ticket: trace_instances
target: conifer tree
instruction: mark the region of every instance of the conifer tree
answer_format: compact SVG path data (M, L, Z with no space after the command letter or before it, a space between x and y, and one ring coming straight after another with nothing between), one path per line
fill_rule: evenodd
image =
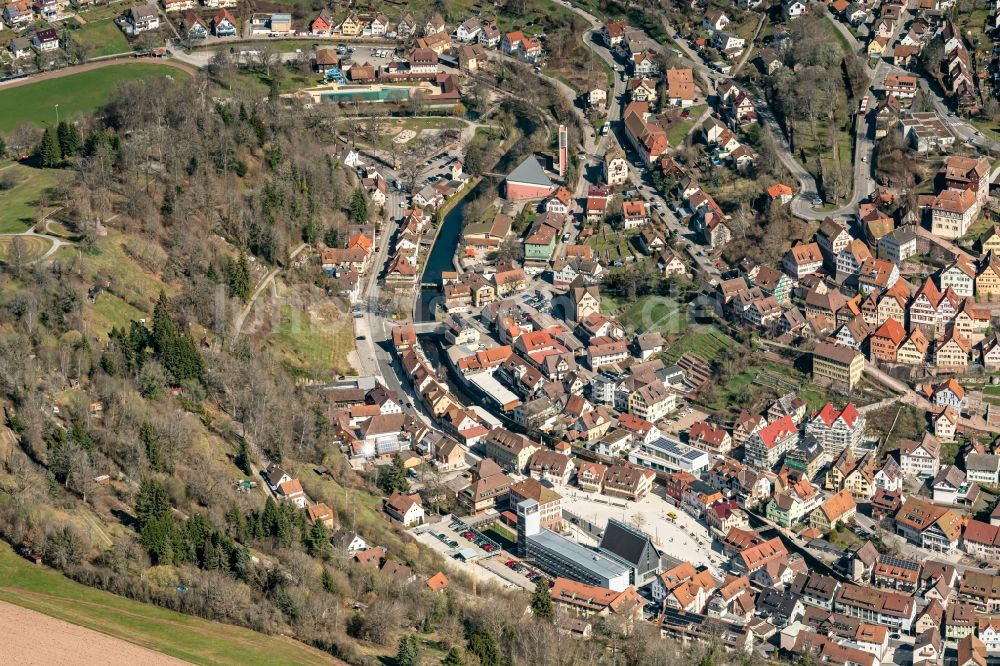
M73 124L61 121L57 128L57 137L61 158L69 157L78 153L81 147L82 140L78 128Z
M366 195L362 189L356 188L353 193L350 204L350 211L352 220L357 224L365 224L368 219L368 203Z
M245 303L249 298L251 293L249 268L245 254L241 252L237 261L228 260L227 266L229 293L232 298L236 298Z
M465 662L460 652L457 647L452 647L447 654L444 660L441 662L442 666L465 666Z
M55 134L50 128L46 128L43 133L41 143L38 150L40 165L45 168L54 168L60 165L61 158L61 154L58 140Z
M396 659L396 666L417 666L419 663L419 645L415 635L411 634L402 637L400 641Z
M539 578L537 582L532 596L531 605L532 612L537 618L551 622L553 615L553 607L548 582L543 578Z
M144 479L141 483L135 506L136 518L139 524L140 529L152 520L168 516L171 508L169 497L165 487L159 482L153 479Z

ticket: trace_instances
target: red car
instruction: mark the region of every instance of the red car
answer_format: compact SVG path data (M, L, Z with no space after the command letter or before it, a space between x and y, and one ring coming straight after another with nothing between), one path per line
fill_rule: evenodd
M483 549L488 552L494 550L494 546L491 544L487 544L483 546Z
M515 563L513 560L508 560L505 564L506 567L513 568L515 564Z

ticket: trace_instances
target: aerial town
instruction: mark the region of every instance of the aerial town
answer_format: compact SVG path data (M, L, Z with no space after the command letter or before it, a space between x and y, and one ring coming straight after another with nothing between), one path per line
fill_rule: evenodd
M497 200L480 220L465 220L446 266L410 269L423 224L418 207L435 209L433 183L417 193L389 247L382 281L411 281L434 297L416 302L413 321L393 322L374 388L354 383L331 391L330 400L341 407L340 440L353 465L379 465L397 455L412 472L411 494L392 493L384 508L419 540L485 580L529 590L546 580L567 632L587 632L586 617L611 614L657 625L664 637L720 642L729 650L846 664L979 663L1000 655L1000 510L994 510L1000 460L993 446L1000 419L990 374L1000 368L1000 345L993 337L993 296L1000 293L1000 229L992 225L993 142L958 117L978 113L989 88L974 81L968 46L942 3L868 5L841 3L782 3L783 21L748 64L747 40L731 33L733 18L716 8L707 11L694 39L674 37L683 52L662 72L650 37L625 21L607 21L588 44L621 75L584 91L584 104L608 119L587 139L577 183L569 182L564 125L553 153L526 155L507 171ZM777 135L766 148L789 162L768 98L788 59L791 21L810 11L824 12L852 46L867 32L861 75L872 83L850 114L856 163L844 197L830 190L826 159L816 175L797 165L779 182L757 164L763 131ZM769 215L802 217L807 223L782 256L727 251L749 231L713 171L772 181L761 194ZM922 169L920 187L897 187L880 163L891 159L879 140L889 135ZM616 269L642 263L650 293L646 307L623 309ZM716 379L738 349L760 359L742 392ZM946 75L929 86L909 65L934 41ZM423 512L433 493L447 493L455 508L442 518ZM669 129L690 116L695 162ZM892 432L903 408L919 416L919 428L903 438ZM356 328L367 335L380 326L369 313ZM744 65L760 68L744 85L736 72ZM506 34L499 39L505 52L522 34ZM331 272L354 269L331 260ZM452 188L463 183L453 167Z
M147 4L18 0L3 4L1 107L28 103L27 112L0 111L0 209L0 245L3 336L31 353L0 352L6 426L3 473L2 535L22 556L93 587L127 531L149 570L147 600L126 585L102 585L107 591L268 634L286 634L351 663L494 663L482 643L503 633L469 629L452 643L424 624L360 629L388 586L473 607L499 595L567 641L608 643L609 627L748 663L983 665L1000 661L1000 167L1000 11L994 3L938 1L673 0L661 6L561 2L337 4L176 0ZM243 561L290 571L289 548L320 568L340 626L306 629L299 621L309 605L276 581L257 588ZM220 569L275 610L273 623L198 610L192 599ZM47 517L81 516L93 553L72 557L47 524L22 513L24 478L37 480ZM133 68L98 107L65 96L71 79ZM154 73L203 114L183 121L137 91ZM199 485L167 441L200 442L214 485ZM31 274L42 290L66 277L85 295L28 295ZM173 133L207 137L205 150L182 158ZM143 444L133 457L111 453L112 432ZM359 646L350 651L323 638L342 632ZM210 220L186 241L183 225ZM551 663L522 653L508 663Z

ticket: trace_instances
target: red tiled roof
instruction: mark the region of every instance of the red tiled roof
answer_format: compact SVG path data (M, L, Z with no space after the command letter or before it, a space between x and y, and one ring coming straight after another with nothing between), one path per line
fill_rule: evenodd
M871 335L874 337L888 339L897 347L902 343L906 336L906 333L902 326L894 319L890 317Z
M443 572L437 572L426 581L426 585L433 591L439 591L448 587L449 583L448 579Z
M761 428L757 434L768 449L773 448L778 440L797 432L797 428L790 416L786 415Z

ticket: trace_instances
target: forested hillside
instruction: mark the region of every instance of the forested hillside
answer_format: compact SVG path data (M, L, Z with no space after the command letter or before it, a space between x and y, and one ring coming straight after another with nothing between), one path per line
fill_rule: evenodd
M378 656L402 654L427 663L678 663L682 657L652 629L635 630L600 621L594 641L577 641L560 635L547 619L526 615L527 598L480 587L477 599L459 576L446 594L382 577L332 548L326 527L309 527L301 511L238 483L254 479L266 459L299 474L310 496L333 507L338 524L353 528L425 577L444 567L438 557L398 531L382 516L373 480L354 473L332 442L330 415L321 397L294 380L323 372L297 362L279 313L272 322L246 319L242 336L233 330L258 282L279 270L282 291L308 295L306 308L344 309L328 295L315 253L336 242L367 207L351 173L335 162L332 109L301 109L246 95L228 84L233 73L223 61L185 84L124 84L96 117L39 132L24 127L6 140L8 151L33 154L32 163L56 171L55 188L43 196L49 230L71 240L47 261L34 264L12 250L0 279L0 380L5 412L0 474L0 529L5 539L78 581L136 599L272 634L287 634L353 663L375 663ZM306 244L294 262L289 254Z

